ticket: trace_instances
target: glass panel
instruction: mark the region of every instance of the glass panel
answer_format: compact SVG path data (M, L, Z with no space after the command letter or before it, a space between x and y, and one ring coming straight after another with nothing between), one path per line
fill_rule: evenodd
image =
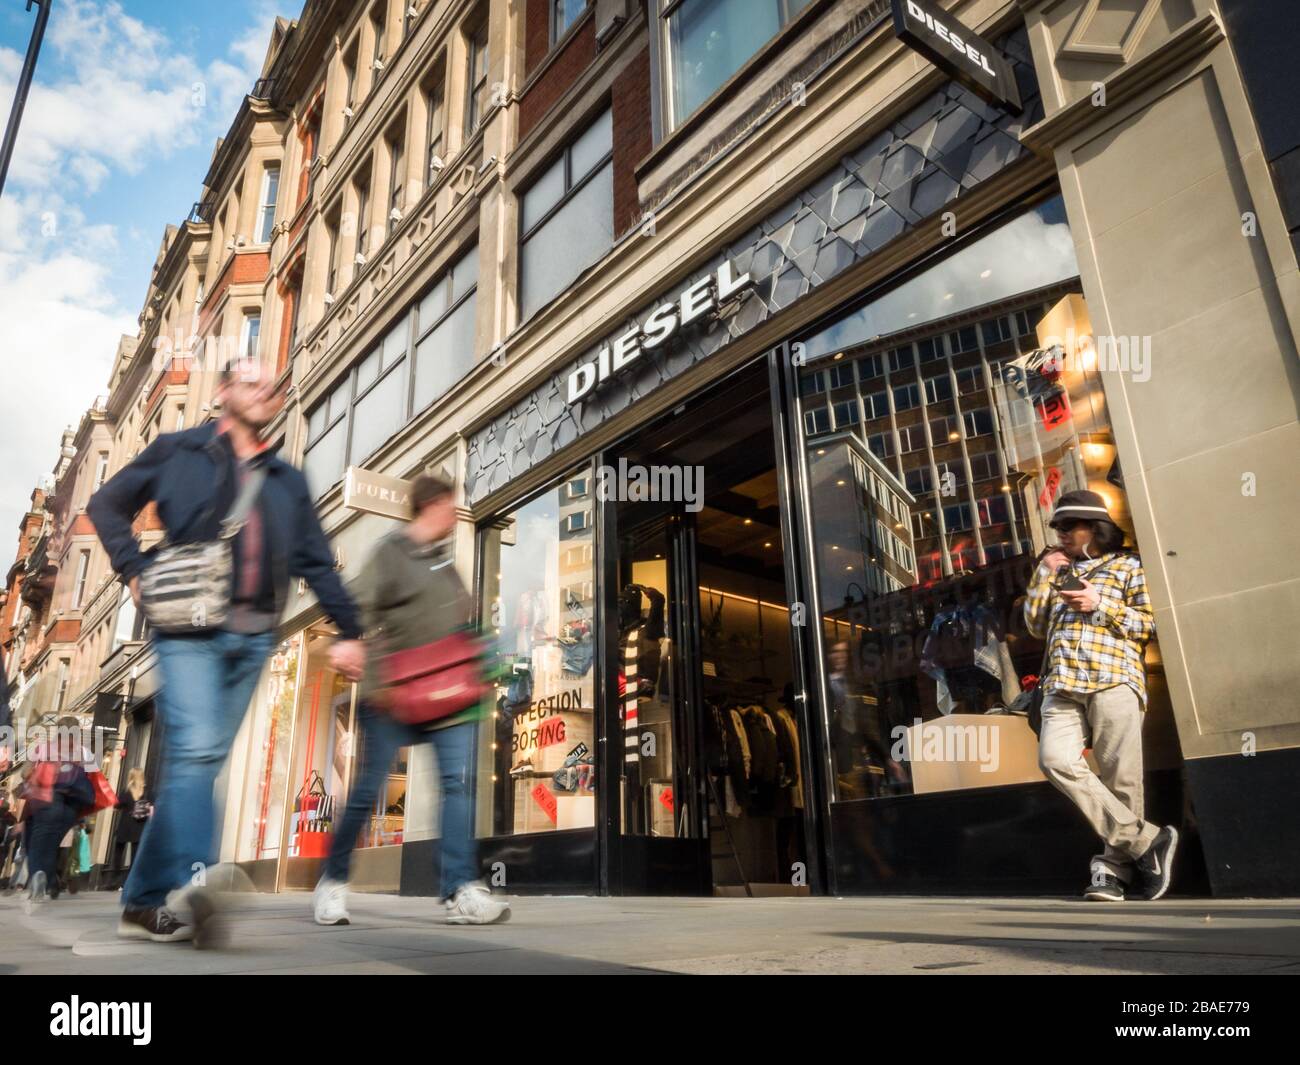
M916 307L930 315L929 296L960 293L947 307L956 315L978 299L1000 306L1003 321L1029 315L1031 332L1023 337L936 320L917 346L947 372L957 359L980 364L959 372L964 410L959 420L947 399L929 418L932 442L926 445L922 425L898 426L902 452L896 456L888 446L890 420L868 405L865 423L807 445L806 456L817 530L815 569L823 621L829 740L835 769L834 798L843 800L1040 781L1036 739L1023 716L1022 678L1038 674L1044 646L1025 626L1024 597L1039 555L1058 540L1047 524L1059 496L1076 488L1098 492L1131 544L1133 533L1090 335L1087 309L1075 279L1060 283L1060 274L1074 261L1057 199L1022 216L902 286ZM852 351L839 339L900 328L898 316L880 309L908 307L891 293L845 316L818 334L830 349L858 357L888 342L874 337ZM1149 675L1159 672L1158 651L1137 641ZM1049 347L1062 342L1060 365L1043 365ZM935 390L927 386L920 400L929 408ZM1090 561L1080 555L1075 564L1086 577ZM991 390L966 391L988 378Z
M472 368L474 360L475 316L476 297L471 295L450 314L416 349L414 410L421 410L443 394Z
M382 369L389 369L405 352L409 336L408 314L402 314L385 337L382 346Z
M250 771L247 775L237 848L239 860L258 860L279 857L281 851L295 710L298 698L299 662L302 652L304 634L300 631L281 643L271 657L263 683L266 696L253 699L254 715L250 735Z
M781 27L781 12L778 0L687 0L668 18L672 71L672 86L675 121L680 122L688 116L765 44Z
M381 352L377 347L358 365L357 376L357 392L359 393L367 388L378 378L380 366Z
M354 464L362 462L398 429L405 421L406 378L405 365L400 365L389 373L355 405L351 459Z
M678 820L684 809L674 793L674 691L672 634L678 608L669 586L670 544L665 520L659 519L621 533L619 548L619 667L623 704L621 713L626 740L614 743L622 758L623 829L624 833L663 836L688 835L686 822ZM634 502L619 504L620 530L640 505Z
M419 305L417 317L417 334L425 331L437 321L446 310L451 286L449 278L444 275L422 299Z
M606 165L539 230L521 246L521 287L522 319L528 318L563 290L586 269L602 257L613 244L612 191L613 165Z
M344 467L347 420L342 419L308 450L304 458L303 469L314 497L321 495L342 477Z
M592 493L570 493L560 484L481 531L482 586L481 617L496 640L497 698L492 742L479 743L477 834L504 835L594 826L596 782L594 632L594 544L592 524L577 532L568 531L571 514L591 513Z
M572 185L576 185L612 151L612 111L606 111L595 120L574 142L570 150L570 180Z
M352 685L328 666L328 650L335 636L329 628L322 626L307 629L304 667L299 687L298 718L293 740L294 754L289 782L287 838L287 857L321 858L326 855L333 827L341 816L351 773L353 716L352 711Z
M458 300L471 289L476 288L478 279L479 263L478 247L476 243L465 251L454 264L452 270L453 299Z
M562 155L523 193L521 208L521 223L523 232L527 232L533 226L553 207L559 202L565 192L564 169L564 159Z
M1020 216L928 270L804 340L808 360L947 317L991 303L996 298L1003 298L1077 277L1079 271L1062 201L1057 197Z

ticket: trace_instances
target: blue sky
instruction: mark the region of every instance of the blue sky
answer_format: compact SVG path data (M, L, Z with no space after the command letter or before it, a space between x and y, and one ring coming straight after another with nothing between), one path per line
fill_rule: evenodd
M103 393L119 335L137 333L137 319L166 224L178 224L198 197L216 138L225 133L240 101L260 72L275 16L297 17L302 0L223 0L219 3L190 0L56 0L0 205L0 527L0 566L13 558L18 524L32 489L56 462L60 432ZM0 107L7 118L35 15L19 0L6 0L0 8Z

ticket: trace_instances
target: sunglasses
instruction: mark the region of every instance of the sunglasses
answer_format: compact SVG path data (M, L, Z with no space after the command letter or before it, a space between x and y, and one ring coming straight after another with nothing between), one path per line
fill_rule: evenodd
M1060 532L1071 532L1081 527L1091 524L1084 519L1066 519L1059 522L1054 522L1050 523L1049 527L1054 530Z

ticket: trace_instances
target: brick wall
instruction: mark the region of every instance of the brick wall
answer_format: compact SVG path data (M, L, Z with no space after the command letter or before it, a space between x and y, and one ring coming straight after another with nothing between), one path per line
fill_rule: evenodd
M585 21L567 41L540 79L532 85L520 100L519 135L525 137L576 81L596 56L594 18L584 15ZM525 34L525 67L530 74L536 65L531 58L535 48L541 47L541 59L545 58L549 43L549 25L545 0L528 0Z
M639 222L642 213L634 167L651 151L653 142L651 125L649 52L646 48L618 76L613 85L612 96L614 183L614 226L616 235L620 236Z

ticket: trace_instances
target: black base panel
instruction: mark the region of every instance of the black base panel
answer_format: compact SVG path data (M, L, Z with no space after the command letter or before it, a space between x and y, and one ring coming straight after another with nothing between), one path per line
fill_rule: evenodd
M919 795L833 803L831 819L835 889L838 894L874 894L995 895L1000 896L1079 895L1088 884L1089 860L1103 848L1078 810L1047 782ZM1179 826L1182 839L1171 892L1207 895L1209 888L1195 826L1185 814L1184 789L1181 772L1174 770L1146 774L1147 816L1157 823Z
M595 830L585 829L520 836L483 839L479 841L479 863L482 880L510 894L595 894L597 890ZM403 847L399 895L440 896L440 839L404 842ZM504 883L493 875L497 872L504 874Z
M1215 896L1300 896L1300 748L1260 752L1250 757L1234 755L1190 760L1186 764L1196 820L1203 839L1210 882Z

